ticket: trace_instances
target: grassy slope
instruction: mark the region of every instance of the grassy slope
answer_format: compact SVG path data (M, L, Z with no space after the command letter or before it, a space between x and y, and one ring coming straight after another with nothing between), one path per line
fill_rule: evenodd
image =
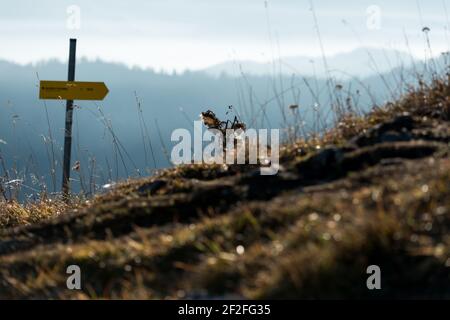
M0 298L194 298L224 297L267 298L328 298L425 297L450 298L450 88L446 80L412 92L401 100L374 111L365 118L347 118L320 140L301 141L282 150L282 169L277 176L261 176L251 167L185 166L161 172L158 176L126 182L90 203L51 218L53 207L61 212L62 204L44 204L40 207L23 208L13 204L0 204L0 281ZM83 290L78 291L65 290L66 266L77 263L82 269ZM382 272L382 290L373 292L366 289L366 267L371 264L380 265Z

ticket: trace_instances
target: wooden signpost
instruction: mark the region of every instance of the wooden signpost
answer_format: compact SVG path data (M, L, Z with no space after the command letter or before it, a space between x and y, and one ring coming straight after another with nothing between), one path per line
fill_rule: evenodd
M68 81L40 81L39 99L49 99L66 100L65 135L64 146L62 189L63 197L67 200L69 199L70 181L70 169L71 155L72 133L73 107L73 100L103 100L108 93L108 89L103 82L81 82L75 81L76 47L76 39L70 39L69 63L68 68Z

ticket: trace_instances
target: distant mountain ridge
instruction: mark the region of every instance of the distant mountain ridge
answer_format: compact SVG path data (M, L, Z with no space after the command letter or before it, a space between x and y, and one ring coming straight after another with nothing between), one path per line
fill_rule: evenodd
M411 65L415 59L409 54L405 52L391 49L365 48L362 47L351 51L326 57L329 72L334 76L342 78L357 77L366 77L380 73L385 73L402 66L407 67ZM292 56L288 57L275 58L273 64L271 61L265 62L258 62L250 60L246 60L228 61L211 66L203 70L207 74L211 76L217 77L223 74L230 76L239 76L241 72L252 75L261 76L266 76L274 73L277 74L280 72L284 75L288 76L294 74L305 76L327 77L327 72L324 67L323 57Z

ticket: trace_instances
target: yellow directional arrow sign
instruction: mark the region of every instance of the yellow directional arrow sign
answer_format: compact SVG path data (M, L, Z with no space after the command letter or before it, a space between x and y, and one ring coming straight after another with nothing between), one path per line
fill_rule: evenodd
M68 81L40 81L40 87L39 98L42 99L74 100L103 100L109 91L104 82L90 82Z

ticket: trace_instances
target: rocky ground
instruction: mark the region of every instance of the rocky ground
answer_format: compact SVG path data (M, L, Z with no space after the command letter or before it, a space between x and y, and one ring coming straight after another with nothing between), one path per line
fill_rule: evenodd
M376 109L365 117L347 117L334 129L322 137L285 146L282 151L280 172L274 176L261 176L256 167L191 165L166 170L153 177L121 183L108 193L98 196L89 203L25 225L6 223L0 231L0 298L337 298L450 298L450 89L447 81L436 81L432 86L419 88L398 101ZM82 273L82 289L74 292L66 288L66 267L73 264L80 266ZM381 267L382 289L370 291L366 286L366 267L373 264Z

